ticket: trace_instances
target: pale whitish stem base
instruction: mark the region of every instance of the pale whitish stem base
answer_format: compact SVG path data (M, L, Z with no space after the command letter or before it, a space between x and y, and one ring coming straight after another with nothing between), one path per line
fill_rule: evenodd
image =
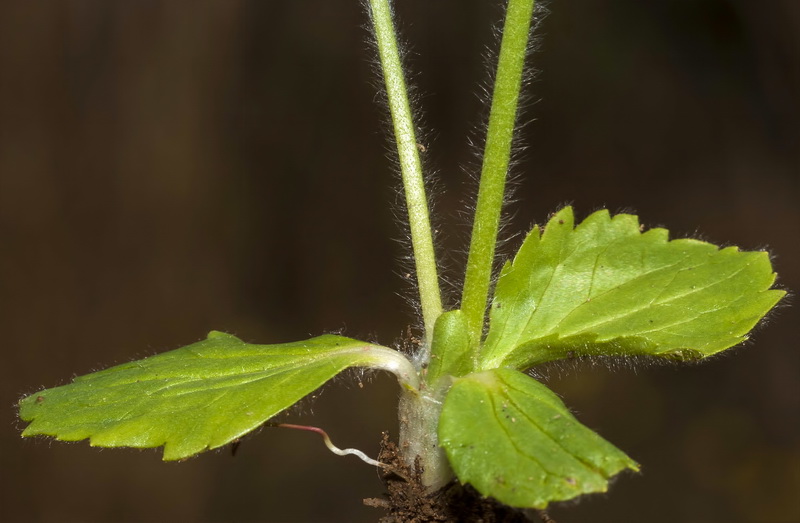
M422 481L430 492L436 491L448 483L454 476L444 451L438 444L437 428L442 405L441 398L424 391L404 391L399 401L399 422L400 428L399 441L400 451L406 464L413 469L418 455L423 468Z

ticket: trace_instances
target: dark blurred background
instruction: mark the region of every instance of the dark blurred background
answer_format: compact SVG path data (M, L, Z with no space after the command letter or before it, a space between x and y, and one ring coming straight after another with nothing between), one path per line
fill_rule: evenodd
M97 369L197 341L214 328L256 343L283 342L341 329L348 335L394 343L414 320L399 260L408 252L391 207L399 200L365 40L364 18L358 0L76 1L0 1L0 324L3 357L0 396L6 408L0 433L0 520L57 522L375 521L381 513L360 503L383 492L374 470L355 459L332 456L314 435L268 428L245 440L234 458L226 448L182 463L161 463L159 451L109 450L20 438L14 405L20 396ZM529 99L515 201L509 208L507 255L513 253L525 231L567 202L583 217L596 208L637 211L644 224L745 249L770 249L782 288L800 290L800 2L773 0L589 0L580 2L553 1L541 26ZM642 464L643 474L618 478L609 493L550 511L557 522L800 522L800 357L797 345L800 316L790 297L747 344L700 366L551 368L548 381L583 420ZM482 113L478 85L488 75L483 57L500 14L499 1L402 0L397 7L425 115L426 162L438 173L439 244L453 283L459 281L468 229L463 205L471 199L476 161L467 137L479 142ZM318 399L283 418L323 426L339 446L354 446L376 456L381 430L395 431L396 384L383 374L358 387L357 380L338 380Z

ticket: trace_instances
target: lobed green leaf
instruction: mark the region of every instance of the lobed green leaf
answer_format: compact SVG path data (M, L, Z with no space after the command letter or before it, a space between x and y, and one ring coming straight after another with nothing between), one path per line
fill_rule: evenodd
M786 293L771 288L776 278L766 252L741 252L735 246L722 249L708 243L691 239L668 240L668 231L661 229L641 230L636 216L621 214L611 217L607 211L596 211L575 228L572 208L566 207L554 215L540 236L539 227L530 232L513 261L505 265L498 281L490 314L490 327L480 358L480 369L509 366L521 369L555 359L591 354L620 355L640 354L685 359L695 359L709 356L744 341L748 332Z
M456 380L445 399L438 429L439 443L445 450L454 472L462 483L469 483L483 495L492 497L510 506L522 508L545 508L549 502L568 500L584 494L607 491L608 479L625 469L638 470L638 465L619 450L576 420L557 396L545 386L521 372L510 369L497 369L472 374Z
M385 361L394 351L342 336L326 335L299 342L270 345L248 344L231 335L212 331L207 339L178 349L76 378L71 384L41 391L22 399L19 404L21 419L31 422L23 432L23 436L48 435L64 441L74 441L89 438L92 446L146 448L164 446L163 460L183 459L203 451L222 446L251 431L296 402L348 367L362 365L389 368Z

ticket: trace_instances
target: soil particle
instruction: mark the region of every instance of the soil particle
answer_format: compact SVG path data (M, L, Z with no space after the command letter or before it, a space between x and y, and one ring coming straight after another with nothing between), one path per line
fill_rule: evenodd
M533 521L542 521L548 523L556 523L543 512L517 510L502 504L490 498L484 498L468 485L463 486L454 482L433 493L427 493L421 482L422 469L418 459L413 468L408 466L401 458L397 445L389 440L388 433L384 433L379 460L388 466L379 471L387 491L384 498L369 498L364 500L365 505L386 510L387 514L378 521L382 523L474 522L475 523L525 523Z

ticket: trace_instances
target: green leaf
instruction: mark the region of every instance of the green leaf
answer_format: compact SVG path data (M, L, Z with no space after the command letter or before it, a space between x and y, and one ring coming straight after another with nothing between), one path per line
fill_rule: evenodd
M481 493L513 507L543 509L549 502L568 500L584 494L607 491L608 479L627 468L638 472L638 465L622 452L576 420L557 396L545 386L521 372L509 369L496 369L473 374L457 379L445 398L438 431L439 440L456 475L462 483L469 483Z
M624 355L640 354L685 359L706 357L744 341L748 332L785 295L783 291L770 289L776 279L766 252L740 252L735 246L722 249L708 243L691 239L668 240L668 231L661 229L641 230L636 216L621 214L611 217L607 211L597 211L575 228L572 208L566 207L552 217L541 236L537 227L529 234L512 263L507 263L501 272L490 314L490 327L481 356L480 369L509 366L521 369L555 359L589 354Z
M440 377L445 375L460 376L467 374L473 370L473 363L470 357L470 340L465 316L461 310L453 310L441 314L435 324L432 346L431 359L427 374L427 381L432 384Z
M164 460L183 459L208 449L220 447L251 431L316 389L341 371L352 366L374 366L390 370L406 359L394 351L345 337L326 335L299 342L270 345L247 344L234 336L212 331L207 339L178 349L76 378L71 384L45 390L22 399L19 405L21 419L31 422L22 436L49 435L64 441L74 441L89 438L92 446L150 448L164 445Z

